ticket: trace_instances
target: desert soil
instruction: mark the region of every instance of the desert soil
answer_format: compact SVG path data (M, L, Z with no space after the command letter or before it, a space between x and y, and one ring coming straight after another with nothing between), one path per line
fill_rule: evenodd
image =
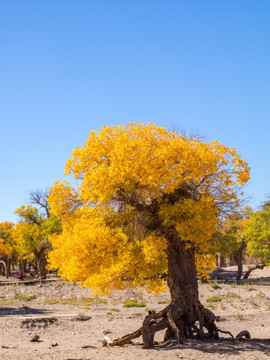
M88 288L81 288L77 285L60 280L44 283L36 283L28 286L22 283L3 285L4 278L0 277L0 322L1 326L0 347L0 360L30 360L34 359L55 360L108 360L132 360L145 359L150 360L173 359L205 359L209 360L224 359L270 359L270 269L253 271L250 282L238 284L232 282L228 284L216 282L199 284L199 290L202 303L211 308L221 321L217 324L220 329L230 331L235 337L241 330L248 330L253 338L247 341L233 341L228 334L222 334L219 340L187 340L178 347L176 342L163 344L162 340L163 332L158 333L155 339L157 343L153 349L142 349L142 338L135 339L133 344L120 347L103 347L102 342L105 336L114 339L137 330L141 325L148 309L158 311L165 307L169 301L169 292L167 291L155 296L147 294L143 289L119 291L105 297L92 297ZM123 307L125 299L136 299L138 304L145 305L144 307ZM38 335L39 339L36 343L29 341L34 335ZM233 276L235 269L227 269L228 274Z

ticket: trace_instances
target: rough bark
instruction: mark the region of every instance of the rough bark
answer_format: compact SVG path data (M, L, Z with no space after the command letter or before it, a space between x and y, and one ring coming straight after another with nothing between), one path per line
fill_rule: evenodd
M42 247L40 250L40 251L35 250L34 253L35 256L38 264L39 273L38 271L38 277L42 279L46 279L47 273L46 264L47 266L47 261L45 253L45 247Z

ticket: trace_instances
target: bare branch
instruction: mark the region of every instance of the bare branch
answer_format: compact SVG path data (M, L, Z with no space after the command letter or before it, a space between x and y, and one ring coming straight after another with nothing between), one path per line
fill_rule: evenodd
M44 209L47 217L48 219L50 216L48 198L49 194L49 190L48 189L44 190L39 190L37 189L34 191L29 192L29 201L31 204L38 205L43 211Z

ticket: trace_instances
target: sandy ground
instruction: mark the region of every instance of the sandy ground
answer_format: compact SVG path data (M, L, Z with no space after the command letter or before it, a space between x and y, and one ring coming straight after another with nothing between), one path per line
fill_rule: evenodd
M252 341L235 342L226 334L221 334L221 339L212 341L188 340L178 348L176 343L165 344L162 342L163 332L158 333L155 338L158 342L153 349L147 350L142 348L142 342L141 338L134 340L134 344L121 347L102 347L102 341L105 335L114 339L139 329L146 314L149 309L158 311L165 307L169 300L169 291L153 296L139 289L135 290L128 289L105 297L91 297L89 289L81 288L77 285L60 281L48 283L1 285L4 278L0 278L0 322L1 326L0 345L0 360L7 360L16 359L20 360L45 359L77 360L110 359L131 360L146 359L150 360L173 359L253 359L270 359L270 269L253 271L251 283L238 285L234 283L227 284L219 283L199 285L201 302L211 308L222 320L217 324L220 329L230 331L234 336L243 330L248 330L252 336ZM124 301L131 298L135 299L146 306L127 308L123 306ZM29 342L34 335L39 335L39 342ZM233 276L235 269L227 269L229 275ZM216 297L219 301L208 301Z

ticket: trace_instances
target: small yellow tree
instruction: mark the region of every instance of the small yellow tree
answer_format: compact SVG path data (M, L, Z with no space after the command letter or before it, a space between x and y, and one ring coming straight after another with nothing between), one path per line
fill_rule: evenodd
M12 235L13 227L14 227L13 223L5 221L7 222L4 222L0 223L0 260L1 264L0 265L3 265L5 270L5 274L7 278L9 277L10 273L10 262L12 258L14 255L14 250L12 247Z
M48 218L45 216L35 207L30 205L26 206L22 206L14 212L20 216L20 220L16 225L12 233L13 236L14 246L18 253L21 259L31 259L35 258L37 262L39 270L39 277L46 278L47 270L46 271L47 259L47 254L51 246L48 236L53 233L57 233L61 232L61 225L59 220L54 216Z
M123 343L142 333L144 346L149 347L153 346L154 333L167 327L166 338L188 336L197 331L196 321L200 322L199 334L203 338L203 327L207 328L210 336L217 336L217 329L214 323L215 317L211 311L203 307L199 300L197 281L197 273L205 274L205 269L215 261L210 255L211 241L221 211L234 208L238 204L237 195L239 188L249 179L249 170L247 165L235 151L216 142L204 143L192 138L186 138L178 134L152 124L131 123L114 127L104 127L98 132L92 131L84 146L76 148L66 165L66 175L75 179L75 186L67 182L57 181L49 194L49 202L52 213L61 218L63 226L63 234L50 237L54 249L50 255L51 266L59 269L59 274L64 278L71 281L80 281L97 292L105 292L130 286L145 286L151 291L162 291L164 288L161 274L166 273L171 294L171 303L161 312L147 316L141 330L130 337L114 342L113 344Z
M247 243L247 253L251 256L253 256L259 259L261 263L259 263L249 269L246 274L244 278L248 278L251 272L256 269L263 269L265 266L270 267L270 211L269 200L263 206L261 210L254 213L252 215L245 226L244 233Z
M0 223L0 258L3 257L10 256L12 252L12 232L14 227L13 223L7 221L5 222Z

